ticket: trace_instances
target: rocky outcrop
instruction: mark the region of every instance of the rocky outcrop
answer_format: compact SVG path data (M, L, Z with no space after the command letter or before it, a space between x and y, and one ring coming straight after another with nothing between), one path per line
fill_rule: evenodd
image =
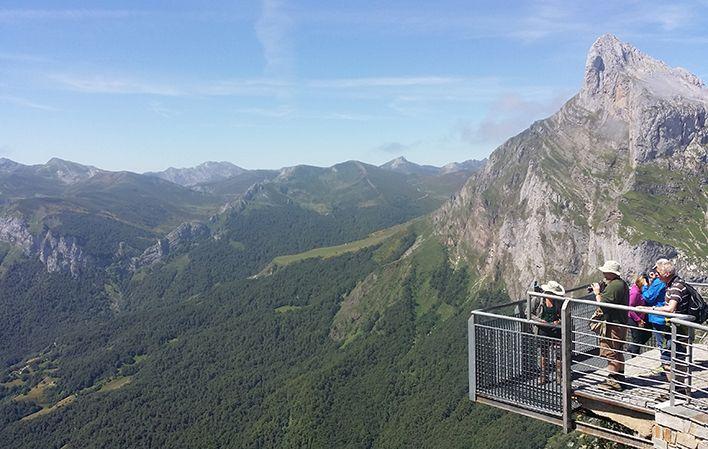
M26 256L37 257L46 267L48 272L69 271L73 276L77 276L89 266L90 258L84 252L74 237L68 236L57 236L50 229L38 238L33 236L25 220L12 216L0 217L0 241L8 243L21 249Z
M249 203L255 199L257 195L265 190L265 186L264 183L255 183L250 187L241 195L235 200L229 202L220 208L219 213L220 215L226 212L235 213L241 213Z
M34 239L25 220L12 216L8 216L6 217L0 217L0 241L5 242L18 247L27 255L31 255L34 244Z
M179 249L189 246L196 241L210 236L210 229L202 223L192 222L182 224L163 238L159 239L155 244L147 248L140 256L136 257L131 260L130 268L134 271L143 267L152 265L163 260L172 253Z
M697 229L707 230L705 218L708 202L705 195L708 130L706 122L708 91L697 78L684 70L671 68L607 34L597 40L589 52L582 90L555 114L507 141L492 153L485 168L472 178L459 193L433 216L437 233L450 248L450 255L457 260L465 259L478 267L481 274L503 280L513 294L519 294L531 280L554 277L568 284L597 274L596 268L606 259L618 259L628 273L646 269L657 257L676 257L691 274L708 271L705 241L679 248L683 223L674 224L660 215L690 208L686 214ZM637 213L646 215L647 227L668 221L669 228L655 231L656 238L642 238L644 230L628 225L625 206L647 202ZM659 198L677 206L669 212L651 206Z
M87 268L90 259L81 248L74 237L66 236L55 236L52 231L48 231L40 242L36 251L41 262L44 263L48 272L69 271L73 276L77 276Z

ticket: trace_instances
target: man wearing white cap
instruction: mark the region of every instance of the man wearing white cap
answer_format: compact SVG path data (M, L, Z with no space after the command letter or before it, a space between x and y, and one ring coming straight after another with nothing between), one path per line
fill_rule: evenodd
M608 360L608 367L609 375L601 387L614 390L621 390L622 386L620 382L624 380L624 357L622 351L627 338L627 328L622 325L627 325L627 315L626 311L610 308L602 308L606 325L605 333L600 337L600 356ZM621 279L620 264L612 260L607 260L604 265L598 268L604 275L606 287L602 290L599 283L591 284L597 302L628 306L629 300L629 289L626 283Z

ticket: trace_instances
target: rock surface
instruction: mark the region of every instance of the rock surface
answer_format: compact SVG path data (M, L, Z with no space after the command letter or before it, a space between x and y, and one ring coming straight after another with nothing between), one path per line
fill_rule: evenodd
M133 271L143 267L152 265L163 260L176 250L192 243L200 239L210 237L210 230L205 224L196 222L191 222L182 224L165 236L165 238L160 239L153 245L149 247L139 256L132 259L130 266Z
M477 266L482 274L504 281L513 295L521 294L533 279L558 278L561 282L574 283L580 278L597 277L596 268L606 259L620 260L626 275L645 270L659 256L678 256L685 268L695 270L692 274L705 274L708 242L706 220L708 201L705 194L708 133L706 122L708 92L698 78L682 69L673 69L608 34L598 39L589 51L582 90L554 115L536 123L495 150L484 169L472 177L461 191L434 215L437 233L449 247L454 260L465 259ZM654 241L634 226L628 225L628 219L646 219L649 229L655 223L671 222L671 217L661 216L675 211L652 210L651 204L664 198L691 217L691 242L681 242L682 222L670 231L655 229L657 237ZM645 217L625 216L623 211L645 198L650 207L641 210Z

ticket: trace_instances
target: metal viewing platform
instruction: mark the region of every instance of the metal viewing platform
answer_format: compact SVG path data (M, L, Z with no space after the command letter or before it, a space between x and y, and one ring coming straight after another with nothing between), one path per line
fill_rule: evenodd
M528 291L526 299L473 311L468 321L469 393L471 400L562 426L565 432L575 430L638 448L708 448L708 326L693 323L693 316L650 311L666 318L668 329L663 334L670 339L670 370L663 372L659 351L653 337L644 344L635 345L634 352L628 351L632 325L621 325L629 328L621 352L625 358L625 372L620 391L602 388L606 379L608 359L600 355L600 337L590 329L591 317L600 304L582 286L566 291L566 297ZM540 322L531 316L532 301L551 298L562 304L560 326ZM647 313L647 309L602 303L602 308ZM539 328L553 328L559 337L545 336L554 332L539 332ZM690 283L705 295L707 284Z

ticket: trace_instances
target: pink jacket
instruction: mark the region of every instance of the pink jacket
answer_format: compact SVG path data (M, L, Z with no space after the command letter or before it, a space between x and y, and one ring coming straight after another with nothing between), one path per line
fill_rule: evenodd
M636 284L632 284L630 291L629 300L629 306L635 307L638 306L644 306L645 304L644 300L642 296L641 290ZM639 323L639 321L646 321L646 313L638 313L634 311L629 311L628 314L629 318L636 323Z

